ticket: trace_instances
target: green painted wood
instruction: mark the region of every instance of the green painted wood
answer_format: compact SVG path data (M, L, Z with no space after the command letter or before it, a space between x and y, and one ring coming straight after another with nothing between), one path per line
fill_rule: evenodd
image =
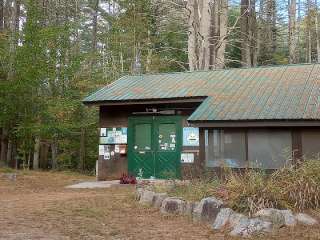
M147 117L129 117L128 140L128 167L129 173L139 177L141 171L144 178L149 178L152 176L158 178L180 178L181 175L180 162L182 143L182 120L180 116L151 116Z
M161 116L155 118L154 124L155 128L155 132L154 136L157 143L155 155L156 160L155 165L157 178L180 178L181 174L181 168L180 170L181 163L180 158L181 160L182 136L182 121L180 116ZM165 150L165 144L168 144Z
M138 176L141 171L143 173L142 178L149 178L150 176L154 176L155 172L154 159L154 154L153 129L153 122L152 118L146 117L141 117L137 118L129 118L128 135L128 169L129 173Z

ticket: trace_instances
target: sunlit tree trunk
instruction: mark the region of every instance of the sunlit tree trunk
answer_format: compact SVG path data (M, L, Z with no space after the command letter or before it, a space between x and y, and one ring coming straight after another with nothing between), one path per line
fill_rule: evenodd
M34 146L33 161L33 169L35 170L39 169L39 164L40 148L40 137L38 136L36 136Z
M196 0L188 0L187 4L188 22L188 53L189 71L193 71L197 69L197 53L196 48L197 50L197 42L196 37L197 31L196 26L195 17L197 13L195 12L196 6Z
M319 23L319 19L318 4L317 6L318 2L319 1L315 0L315 24L316 32L315 30L316 34L316 41L317 57L317 62L320 63L320 36Z
M216 68L224 68L225 66L225 56L227 41L227 37L228 17L228 0L220 0L220 7L219 5L220 10L219 29L219 37L217 46L216 63Z
M289 17L289 22L288 26L289 30L288 44L289 50L289 63L297 63L297 45L296 18L296 6L297 8L296 0L289 0L289 7L288 11Z

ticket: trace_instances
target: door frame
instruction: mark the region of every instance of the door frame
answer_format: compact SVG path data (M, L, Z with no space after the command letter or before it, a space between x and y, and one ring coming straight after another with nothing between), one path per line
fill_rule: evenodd
M134 157L135 152L134 151L134 127L137 122L146 123L151 121L152 125L151 130L151 140L153 161L154 173L154 177L160 174L155 172L157 168L157 160L156 158L160 151L158 150L159 144L158 140L159 130L155 127L159 125L159 124L168 122L169 123L176 122L176 133L177 137L176 152L177 155L175 160L176 178L181 178L181 163L182 141L183 141L182 132L183 127L182 124L182 116L176 115L152 115L152 116L141 115L139 116L130 116L128 119L128 153L127 157L128 165L128 172L133 175L135 167L134 168L135 161L131 158Z

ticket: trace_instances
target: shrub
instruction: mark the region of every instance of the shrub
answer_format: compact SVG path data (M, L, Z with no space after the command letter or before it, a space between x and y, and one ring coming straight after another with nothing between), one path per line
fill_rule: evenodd
M230 173L227 178L225 186L228 198L227 201L232 208L243 212L253 213L260 209L269 207L278 208L288 208L294 210L316 209L320 207L320 161L316 160L307 160L295 166L287 166L276 171L269 176L261 171L249 170L242 174L238 175Z
M128 175L124 173L123 173L121 177L120 178L120 184L137 184L137 181L135 176Z
M280 197L279 201L283 207L287 207L293 209L301 210L308 209L315 209L320 208L320 160L309 160L299 163L297 167L292 166L281 169L275 172L272 176L273 181L277 184L280 191Z
M274 208L279 207L277 189L273 187L268 176L261 171L248 170L241 174L230 174L227 178L225 186L227 194L227 199L228 205L232 208L241 212L245 212L250 214L260 209L265 208Z

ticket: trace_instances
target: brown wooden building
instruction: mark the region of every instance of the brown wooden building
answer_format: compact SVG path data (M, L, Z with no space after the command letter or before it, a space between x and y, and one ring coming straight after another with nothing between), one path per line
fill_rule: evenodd
M115 178L126 172L145 178L186 177L206 168L213 169L227 166L233 168L259 168L271 170L304 158L319 158L320 146L320 64L311 64L307 65L297 65L208 71L130 76L126 76L103 88L84 99L84 104L100 106L100 134L99 157L97 164L97 175L99 180Z

